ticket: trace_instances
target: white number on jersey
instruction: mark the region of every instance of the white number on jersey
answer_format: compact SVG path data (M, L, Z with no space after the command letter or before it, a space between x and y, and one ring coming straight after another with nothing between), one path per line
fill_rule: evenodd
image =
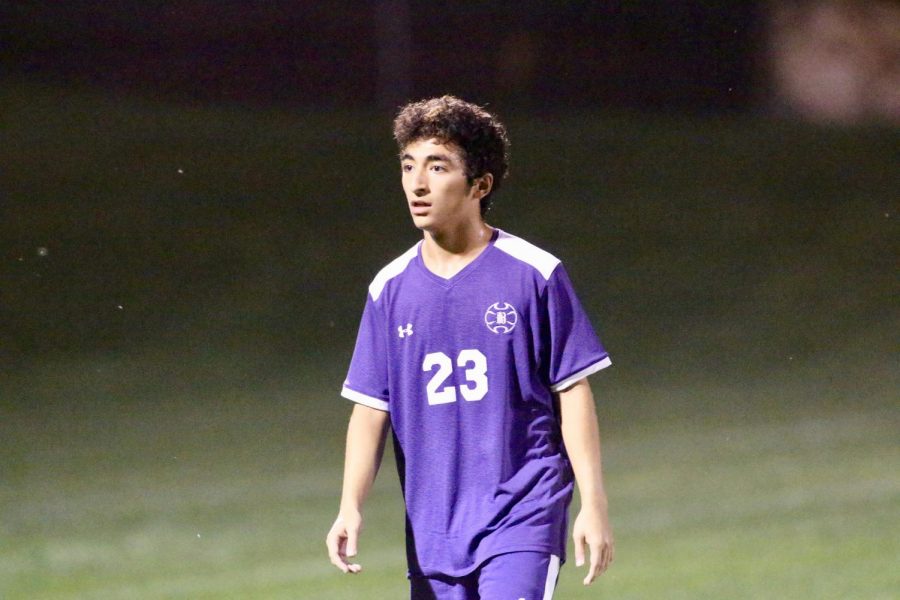
M423 360L422 371L430 371L434 366L438 366L438 370L426 385L426 391L429 405L433 405L451 403L456 401L456 390L453 386L448 386L443 389L438 389L452 372L453 366L450 358L442 352L428 353Z
M465 368L466 384L459 386L459 390L465 401L481 401L488 392L487 367L487 361L485 355L477 349L464 349L457 355L456 366ZM452 386L441 387L453 371L453 363L450 357L440 351L425 355L422 367L422 371L430 371L437 365L437 370L426 385L426 392L429 405L435 405L455 402L457 398L456 388Z
M469 363L473 367L465 369L467 383L474 383L473 388L466 385L459 386L460 392L466 401L481 401L487 393L488 389L488 381L486 376L487 368L487 364L485 355L477 349L465 349L459 352L457 359L457 366L464 367Z

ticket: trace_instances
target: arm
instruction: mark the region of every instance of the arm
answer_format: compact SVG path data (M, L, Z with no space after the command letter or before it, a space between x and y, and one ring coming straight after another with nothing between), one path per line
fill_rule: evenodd
M614 551L614 542L608 516L608 504L602 476L599 428L592 393L587 379L581 379L572 386L559 393L562 436L575 476L581 500L581 508L573 526L576 567L584 564L584 543L590 548L590 567L583 583L588 585L608 568L613 559Z
M359 564L349 563L346 558L356 556L358 536L362 525L361 509L374 482L382 459L389 419L389 413L356 403L351 415L348 427L346 447L342 497L338 516L326 537L326 544L331 562L344 573L358 573L362 568Z

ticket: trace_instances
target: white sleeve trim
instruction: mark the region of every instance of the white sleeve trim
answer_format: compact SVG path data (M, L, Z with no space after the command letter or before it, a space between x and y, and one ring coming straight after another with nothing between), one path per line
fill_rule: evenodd
M420 241L415 245L400 256L391 261L388 265L381 269L369 286L369 292L374 302L378 299L388 281L393 278L399 276L407 267L412 260L417 256L419 246L422 242Z
M540 272L544 279L548 280L560 262L558 258L538 247L522 239L507 233L501 230L494 245L498 249L521 261L525 262Z
M385 401L356 391L344 386L341 392L341 396L354 402L382 411L389 412L389 404Z
M556 392L563 390L581 379L597 372L611 365L611 359L607 356L601 360L576 373L573 374L564 380L550 387L551 391Z

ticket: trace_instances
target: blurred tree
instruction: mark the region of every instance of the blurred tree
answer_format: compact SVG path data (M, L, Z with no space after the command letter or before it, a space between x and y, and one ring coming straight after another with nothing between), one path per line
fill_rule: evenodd
M775 2L770 5L770 57L774 90L773 101L778 108L815 121L848 124L871 120L900 123L900 4L889 0L794 0L787 2Z
M196 102L255 105L282 104L326 108L379 106L392 109L405 100L448 92L510 108L526 104L543 107L593 106L698 111L742 109L755 102L753 63L758 3L661 2L540 2L533 0L486 2L460 1L436 11L431 3L408 0L374 0L369 3L336 0L326 3L273 0L266 2L192 0L158 3L130 0L102 3L91 0L70 0L64 3L0 3L4 37L0 50L0 69L10 75Z

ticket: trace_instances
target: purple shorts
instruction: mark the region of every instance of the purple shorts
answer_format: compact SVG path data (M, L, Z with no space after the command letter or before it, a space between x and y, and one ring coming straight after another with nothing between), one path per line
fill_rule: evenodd
M535 552L512 552L492 557L470 574L460 577L436 576L410 576L411 590L411 600L551 600L557 581L560 564L559 556Z

